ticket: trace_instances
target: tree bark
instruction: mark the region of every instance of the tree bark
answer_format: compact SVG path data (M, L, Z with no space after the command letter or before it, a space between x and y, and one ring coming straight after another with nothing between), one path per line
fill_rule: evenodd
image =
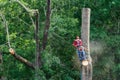
M39 12L37 10L35 13L35 21L36 19L35 24L35 38L36 44L36 48L35 61L35 78L36 80L40 80L39 70L41 65L41 56L40 52L41 53L40 48L39 44L40 46L39 35Z
M39 44L40 46L39 33L39 12L37 10L35 13L36 22L35 20L35 35L36 47L36 66L39 68L41 65L41 57L40 52L40 48Z
M19 55L15 53L11 55L13 55L13 57L14 57L21 62L33 69L35 69L34 65L30 62L24 58Z
M51 10L50 3L51 5L51 0L47 0L47 5L46 18L45 28L44 28L43 41L42 45L43 51L46 47L47 41L48 33L50 25L50 18Z
M88 62L89 63L88 66L82 66L82 80L92 80L92 60L90 54L90 42L89 44L90 39L89 41L90 37L89 39L90 33L90 9L88 8L83 8L82 11L82 24L81 33L81 37L83 42L83 46L89 51L86 52L87 54L86 53Z

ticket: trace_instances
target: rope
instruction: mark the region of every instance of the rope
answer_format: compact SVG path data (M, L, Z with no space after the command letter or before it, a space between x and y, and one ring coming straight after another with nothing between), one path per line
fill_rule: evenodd
M11 48L10 42L10 38L9 33L7 22L5 18L5 16L4 16L0 13L1 18L2 18L6 29L7 37L8 47Z

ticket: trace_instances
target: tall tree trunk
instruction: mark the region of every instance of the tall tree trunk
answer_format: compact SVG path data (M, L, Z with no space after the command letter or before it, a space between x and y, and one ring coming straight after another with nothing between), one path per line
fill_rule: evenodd
M43 39L43 45L42 43L43 51L46 47L47 41L48 33L50 25L50 18L51 10L50 3L51 5L51 0L47 0L47 6L46 17L46 21L44 30Z
M40 52L40 48L39 44L40 46L39 33L39 12L37 11L36 10L35 15L36 20L35 23L36 24L35 31L35 35L36 47L36 66L40 67L41 65L41 57Z
M88 64L89 62L88 66L82 66L82 80L92 80L92 60L90 54L90 45L89 40L90 42L89 38L90 34L90 9L88 8L83 8L82 11L82 23L81 36L83 43L83 45L86 49L87 47L88 52L87 53Z
M36 80L40 80L39 70L41 65L41 56L40 52L41 54L40 50L40 46L38 45L40 45L39 38L39 12L37 10L35 13L36 22L35 20L35 36L36 46L36 50L35 59L36 57L35 64L35 78Z

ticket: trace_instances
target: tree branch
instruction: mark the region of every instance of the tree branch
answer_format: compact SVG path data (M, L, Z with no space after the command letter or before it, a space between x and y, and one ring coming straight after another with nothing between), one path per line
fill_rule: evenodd
M12 56L13 54L13 58L14 57L21 62L30 67L33 69L35 69L35 66L30 62L24 58L19 55L16 54L14 50L15 49L10 48L9 51Z
M35 69L35 66L30 62L26 59L15 53L11 55L19 61L30 67L30 68Z

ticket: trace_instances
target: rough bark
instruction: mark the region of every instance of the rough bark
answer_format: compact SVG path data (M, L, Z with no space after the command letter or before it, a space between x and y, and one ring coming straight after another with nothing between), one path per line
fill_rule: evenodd
M43 39L43 45L42 43L43 51L46 47L47 41L48 33L50 25L50 20L51 8L50 6L51 0L47 0L47 6L46 17L46 21L44 30Z
M34 65L26 59L15 53L11 55L13 55L13 57L14 57L21 62L33 69L35 69Z
M83 8L82 11L82 25L81 32L81 36L83 43L83 45L86 49L87 47L88 52L87 53L87 58L89 62L88 66L82 66L82 80L92 80L92 61L91 63L92 60L90 54L90 45L89 40L90 42L89 38L90 34L90 9L88 8Z

